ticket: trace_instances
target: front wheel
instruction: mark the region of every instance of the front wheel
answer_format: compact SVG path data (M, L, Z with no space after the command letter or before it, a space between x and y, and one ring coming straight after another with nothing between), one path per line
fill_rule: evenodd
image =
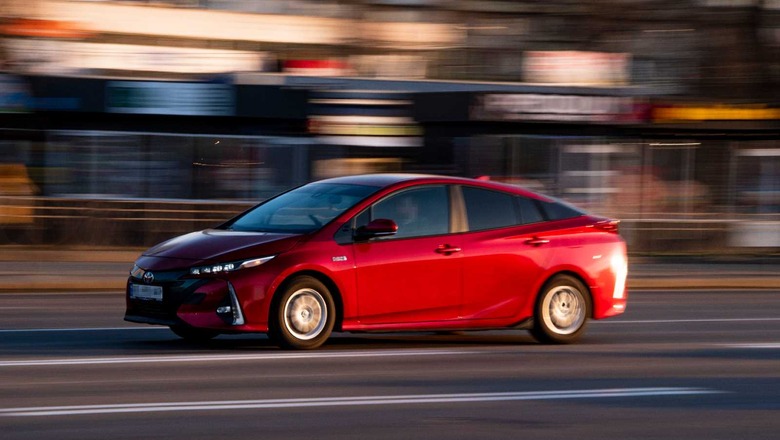
M322 345L329 337L333 329L335 321L335 305L331 294L326 286L317 279L309 276L300 276L293 279L287 286L272 311L269 328L269 336L282 347L297 349L313 349Z
M572 343L578 340L584 332L590 312L591 307L587 288L576 278L566 275L558 275L550 280L543 288L537 302L534 318L534 325L531 331L532 335L540 342L562 344Z

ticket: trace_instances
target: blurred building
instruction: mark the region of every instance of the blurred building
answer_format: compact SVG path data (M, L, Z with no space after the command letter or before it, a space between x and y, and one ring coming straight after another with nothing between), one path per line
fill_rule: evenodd
M62 241L51 227L70 228L68 215L89 203L88 217L100 227L119 222L123 233L95 235L92 242L133 242L126 235L157 228L157 233L140 238L143 243L215 220L200 214L218 203L225 216L254 201L316 178L363 172L412 171L494 178L540 190L602 213L622 217L633 249L653 251L670 248L780 248L780 110L777 92L780 67L780 0L627 0L597 1L355 0L351 1L173 0L168 1L6 0L0 7L0 144L5 180L18 179L20 166L29 177L34 194L0 193L0 203L15 210L28 199L31 222L0 221L6 241Z
M603 85L652 85L661 92L733 99L761 99L776 92L780 43L780 3L776 0L605 0L583 2L571 0L530 1L418 0L147 0L6 0L2 7L5 60L13 70L39 73L195 75L220 72L286 70L301 72L300 61L320 60L320 65L309 64L311 71L367 76L422 77L441 79L514 81ZM331 60L327 70L323 60Z

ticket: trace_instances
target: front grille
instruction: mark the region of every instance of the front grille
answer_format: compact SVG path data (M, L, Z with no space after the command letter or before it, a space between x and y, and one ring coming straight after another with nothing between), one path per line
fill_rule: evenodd
M141 278L132 276L130 277L126 294L127 298L127 304L126 317L133 317L132 321L156 322L167 324L177 321L177 311L183 303L194 304L203 299L202 295L194 294L195 290L208 281L204 279L190 279L184 278L188 272L178 271L171 271L167 272L155 272L155 282L151 284L163 287L163 300L159 301L140 299L129 299L130 284L144 284Z

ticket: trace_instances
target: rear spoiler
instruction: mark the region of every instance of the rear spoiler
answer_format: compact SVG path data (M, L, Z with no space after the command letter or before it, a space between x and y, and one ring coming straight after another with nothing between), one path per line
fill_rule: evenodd
M592 227L606 232L619 233L619 226L620 220L607 219L605 220L599 221L589 227Z

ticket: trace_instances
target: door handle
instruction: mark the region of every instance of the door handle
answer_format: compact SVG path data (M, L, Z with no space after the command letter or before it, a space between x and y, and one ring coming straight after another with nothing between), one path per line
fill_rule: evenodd
M436 248L435 252L440 254L449 255L453 253L460 252L461 252L461 248L459 247L452 246L447 244L448 245L440 245Z
M525 244L535 246L539 246L550 243L550 240L536 237L531 238L525 241Z

